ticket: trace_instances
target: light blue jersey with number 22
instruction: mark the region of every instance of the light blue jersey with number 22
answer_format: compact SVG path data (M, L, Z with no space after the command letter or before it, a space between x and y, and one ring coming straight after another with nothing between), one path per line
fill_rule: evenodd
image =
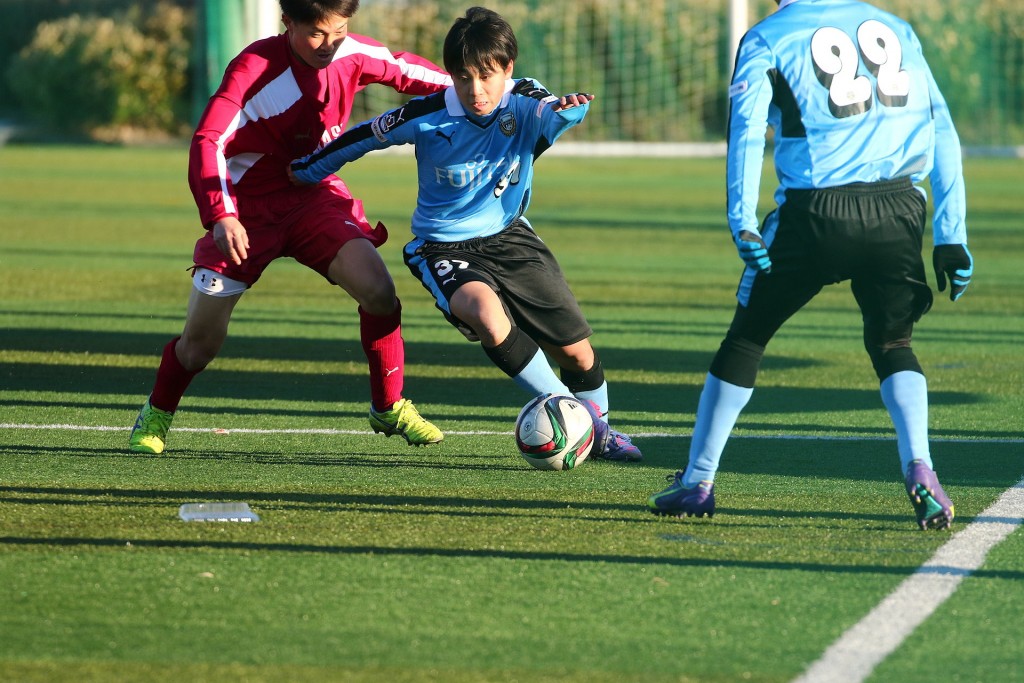
M965 196L959 142L945 102L924 59L919 41L910 26L899 18L856 0L784 0L774 14L754 26L742 39L730 91L730 116L728 132L728 220L734 236L742 230L759 231L756 213L767 126L774 128L774 160L779 183L775 198L780 206L785 200L784 190L820 188L906 177L916 184L929 177L934 197L934 243L966 243Z

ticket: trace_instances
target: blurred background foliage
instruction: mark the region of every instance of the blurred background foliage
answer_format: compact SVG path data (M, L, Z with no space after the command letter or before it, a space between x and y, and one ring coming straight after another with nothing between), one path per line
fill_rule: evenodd
M4 0L2 7L5 20L0 35L0 54L5 64L0 92L4 115L27 125L34 135L61 139L83 134L102 139L125 138L133 131L150 139L156 136L180 137L190 133L189 90L195 23L194 6L162 0L156 3L121 2L96 0L75 2L12 2Z
M43 138L79 135L114 139L130 137L129 131L173 137L186 136L218 80L224 64L211 64L208 43L210 3L239 3L245 0L49 0L0 0L0 65L0 116ZM727 111L725 94L732 67L727 0L516 0L494 5L514 26L521 44L516 74L536 77L555 92L588 91L601 98L576 139L599 141L678 142L720 141L724 136ZM915 26L965 145L1003 146L1024 144L1024 4L1016 0L980 0L962 3L922 2L918 0L876 0L875 4L906 18ZM409 50L440 62L440 48L449 26L472 2L445 0L365 0L352 23L352 31L376 37L394 50ZM357 102L352 121L360 121L401 102L404 96L373 86ZM752 23L775 11L775 0L749 0L749 18ZM246 36L226 53L228 58L257 36Z

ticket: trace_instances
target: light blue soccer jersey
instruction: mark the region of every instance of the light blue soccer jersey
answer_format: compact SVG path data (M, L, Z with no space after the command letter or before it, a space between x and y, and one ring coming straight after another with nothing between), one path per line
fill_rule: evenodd
M436 242L453 242L496 234L525 213L529 204L534 160L566 130L583 120L590 103L555 112L558 100L532 79L509 80L504 96L494 112L482 119L465 112L453 88L411 101L368 122L354 127L320 150L292 164L296 177L306 182L316 182L367 153L398 144L415 144L419 184L417 204L412 220L412 231L418 238Z
M917 184L928 176L934 196L934 244L966 243L966 208L960 145L945 101L937 87L912 28L900 18L856 0L783 0L776 12L750 29L741 42L729 95L730 103L727 164L728 218L734 236L742 230L759 232L756 212L767 125L774 129L774 159L779 185L774 198L781 205L786 188L822 188L907 177Z

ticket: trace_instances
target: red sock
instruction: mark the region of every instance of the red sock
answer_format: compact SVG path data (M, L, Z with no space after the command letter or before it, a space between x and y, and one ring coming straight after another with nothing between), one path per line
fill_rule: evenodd
M165 411L174 412L189 384L198 372L191 372L182 366L175 353L175 348L180 336L171 340L164 348L163 353L156 380L150 399L151 405Z
M383 316L370 315L359 307L361 341L369 366L372 406L379 411L389 410L393 404L401 399L404 382L404 341L401 335L401 305L399 301L395 310L390 314Z

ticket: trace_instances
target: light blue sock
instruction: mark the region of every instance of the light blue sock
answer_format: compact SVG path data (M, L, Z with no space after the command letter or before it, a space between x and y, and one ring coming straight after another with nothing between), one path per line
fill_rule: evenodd
M905 473L910 460L921 459L928 467L933 468L928 439L928 410L927 381L923 374L915 371L900 371L886 378L880 385L882 400L890 415L896 431L898 452L901 465L901 472Z
M597 389L585 391L579 391L574 395L581 400L590 400L598 406L601 417L606 423L608 420L609 405L608 398L608 389L607 380Z
M569 390L553 371L544 353L538 349L533 357L521 372L512 378L517 385L529 393L532 397L547 393L557 393L570 394Z
M727 440L739 415L751 397L753 389L737 386L719 379L709 373L706 378L705 384L699 401L687 467L684 473L683 482L685 487L690 488L702 481L713 481Z

